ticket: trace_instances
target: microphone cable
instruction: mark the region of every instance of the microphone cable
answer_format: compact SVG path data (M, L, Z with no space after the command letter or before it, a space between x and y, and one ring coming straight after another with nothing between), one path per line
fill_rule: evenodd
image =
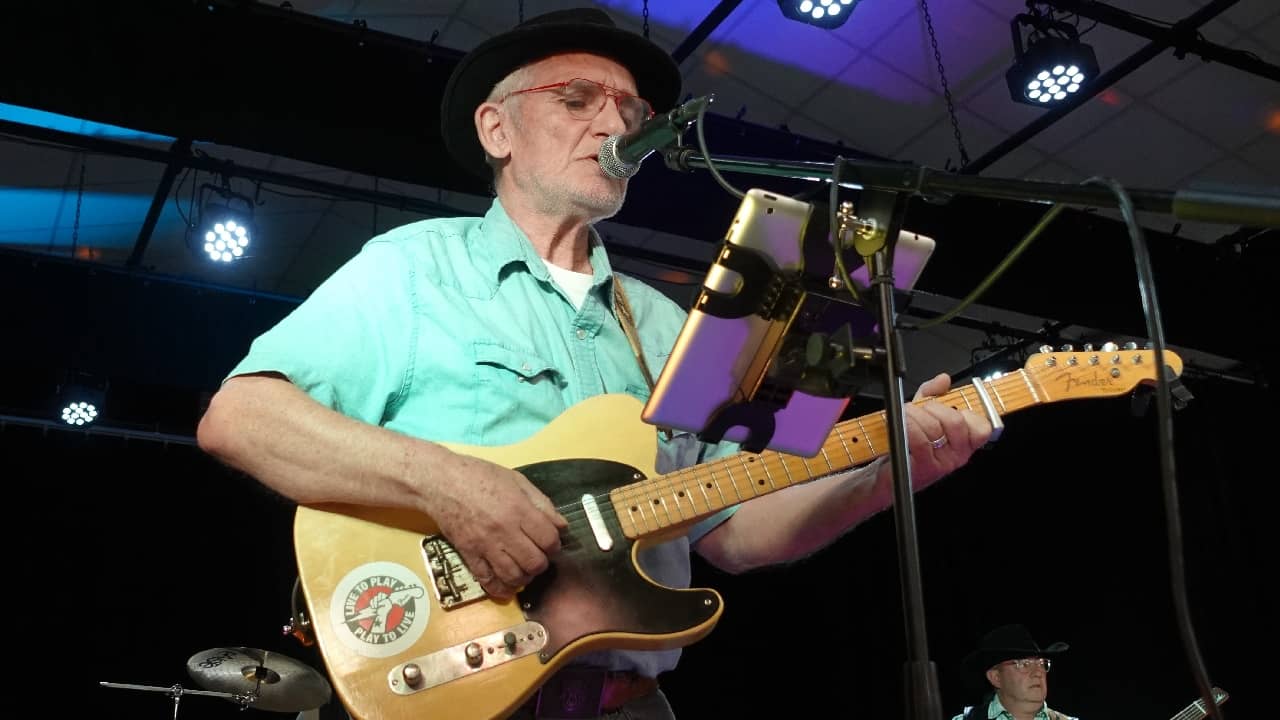
M1198 689L1205 705L1204 711L1218 720L1222 720L1221 710L1215 701L1204 661L1201 656L1191 620L1186 590L1186 577L1173 445L1172 400L1168 367L1164 363L1165 341L1150 259L1143 231L1136 218L1136 212L1129 194L1121 184L1112 178L1093 176L1081 183L1107 187L1116 197L1132 244L1147 332L1153 346L1154 361L1157 366L1156 386L1157 426L1163 495L1164 494L1170 578L1178 629Z
M705 103L699 109L696 121L696 135L701 153L707 164L707 168L719 185L731 195L741 200L745 197L745 193L732 185L724 178L716 167L708 151L703 125L706 111Z

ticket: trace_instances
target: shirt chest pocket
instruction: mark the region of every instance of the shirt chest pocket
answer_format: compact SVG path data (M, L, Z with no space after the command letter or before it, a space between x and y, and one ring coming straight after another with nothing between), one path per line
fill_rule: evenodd
M475 420L471 429L478 441L488 443L506 443L525 436L533 429L551 421L565 409L563 396L564 376L554 364L533 352L480 340L472 345L476 382Z

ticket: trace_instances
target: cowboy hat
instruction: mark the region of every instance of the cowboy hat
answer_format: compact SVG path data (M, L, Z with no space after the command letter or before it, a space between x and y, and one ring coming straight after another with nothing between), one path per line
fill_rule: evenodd
M617 27L608 14L596 8L579 8L551 12L528 19L511 30L484 41L461 59L447 82L441 108L441 127L445 148L462 167L482 178L489 178L489 173L474 123L474 112L487 98L495 85L516 69L554 54L570 52L586 52L610 58L624 66L635 79L638 94L649 102L657 114L673 108L680 90L681 78L678 66L668 53L647 39Z
M1051 658L1068 650L1069 646L1063 642L1056 642L1043 649L1037 645L1026 628L1018 624L1011 624L996 628L984 635L976 649L972 651L963 659L962 664L970 674L983 674L988 669L1000 663L1008 660L1033 657L1042 657Z

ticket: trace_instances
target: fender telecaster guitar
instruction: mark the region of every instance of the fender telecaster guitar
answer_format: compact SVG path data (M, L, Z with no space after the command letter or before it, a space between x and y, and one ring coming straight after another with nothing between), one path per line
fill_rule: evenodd
M676 537L694 523L736 503L856 467L888 453L888 431L883 411L837 424L817 456L806 458L772 452L739 454L664 475L655 474L656 428L642 422L640 401L626 395L602 395L577 404L529 439L507 447L450 447L520 471L551 498L570 522L552 566L513 600L495 601L486 595L430 517L408 511L349 505L300 505L295 516L294 541L300 578L314 632L334 685L345 706L356 718L402 720L505 717L572 657L603 648L663 649L687 646L709 633L722 613L722 597L713 589L672 589L652 583L637 566L636 553L643 546ZM1157 378L1152 351L1109 346L1103 351L1036 353L1020 371L952 390L938 401L993 417L1046 403L1122 395ZM1181 373L1181 359L1167 351L1164 359L1174 375Z

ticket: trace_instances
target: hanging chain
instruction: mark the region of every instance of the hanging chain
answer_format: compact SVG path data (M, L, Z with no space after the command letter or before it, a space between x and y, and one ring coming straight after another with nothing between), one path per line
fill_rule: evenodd
M644 39L649 39L650 35L650 31L649 16L650 16L648 0L643 0L642 13L643 23L642 30Z
M919 0L925 20L937 64L938 72L955 138L958 146L960 159L960 167L962 168L968 165L970 161L962 136L952 96L949 87L928 6L927 0Z
M85 161L86 156L82 154L76 207L71 245L71 254L74 258L78 245L78 234L81 218L81 210L84 190L86 162Z
M524 20L524 0L518 0L518 24L523 24Z

